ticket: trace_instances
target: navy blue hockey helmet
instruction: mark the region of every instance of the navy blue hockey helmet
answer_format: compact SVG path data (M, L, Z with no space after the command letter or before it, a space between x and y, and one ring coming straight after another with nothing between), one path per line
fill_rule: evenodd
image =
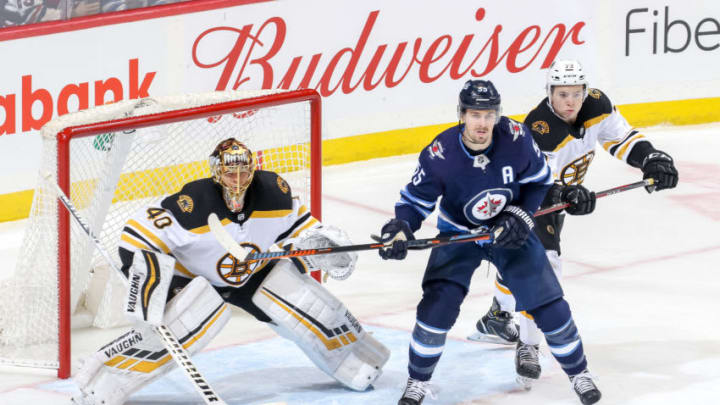
M458 115L459 119L468 109L485 110L497 110L498 121L501 114L501 96L491 81L487 80L467 80L459 94Z

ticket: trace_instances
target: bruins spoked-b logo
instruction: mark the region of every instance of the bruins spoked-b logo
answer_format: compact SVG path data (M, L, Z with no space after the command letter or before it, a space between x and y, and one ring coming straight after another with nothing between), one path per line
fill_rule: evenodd
M227 253L218 260L216 269L218 274L224 281L233 286L242 286L250 277L259 266L263 265L264 262L254 262L249 264L242 261L244 258L237 259L229 253ZM246 249L250 249L250 253L256 253L260 252L259 247L251 243L244 242L239 244Z
M580 157L566 166L561 170L560 177L561 182L566 185L580 184L582 183L587 172L588 168L594 157L595 151L591 151Z

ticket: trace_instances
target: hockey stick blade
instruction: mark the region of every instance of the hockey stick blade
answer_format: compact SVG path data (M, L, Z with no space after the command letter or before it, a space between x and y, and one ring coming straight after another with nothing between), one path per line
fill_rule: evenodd
M600 198L612 195L637 188L642 187L649 187L654 186L654 179L650 178L641 181L619 186L598 192L596 192L596 198ZM536 217L544 215L553 212L561 210L570 206L572 204L566 203L561 203L549 207L544 209L539 210L533 215Z
M239 245L225 229L216 214L211 213L208 218L208 226L220 245L222 246L237 259L245 263L250 263L262 260L274 260L295 257L356 251L373 250L391 246L388 244L378 243L338 246L312 249L296 250L273 252L263 252L247 254L243 248ZM414 240L408 241L408 248L417 249L423 249L435 247L453 243L459 243L486 240L490 242L494 239L492 235L488 233L472 233L458 235Z

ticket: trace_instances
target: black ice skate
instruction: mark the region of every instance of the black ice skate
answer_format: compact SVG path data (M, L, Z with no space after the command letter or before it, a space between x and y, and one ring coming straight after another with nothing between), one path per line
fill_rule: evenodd
M530 390L534 381L540 378L541 368L539 361L539 345L531 345L518 341L516 352L515 361L517 376L516 380L525 390Z
M601 394L594 382L593 377L586 369L582 373L569 377L575 391L583 405L587 405L594 404L600 400Z
M423 401L428 390L428 381L422 381L411 378L408 378L407 385L405 389L404 393L401 399L399 400L398 405L420 405Z
M519 335L518 328L513 321L512 314L506 311L502 311L497 301L494 297L491 307L487 314L477 321L476 327L477 331L467 337L469 340L492 343L512 345L518 342Z

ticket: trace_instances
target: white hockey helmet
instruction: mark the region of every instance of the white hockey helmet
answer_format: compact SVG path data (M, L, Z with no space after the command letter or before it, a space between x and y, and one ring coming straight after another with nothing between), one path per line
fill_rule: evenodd
M557 60L553 62L547 72L546 89L548 98L551 98L553 86L563 86L584 85L584 93L583 100L588 94L588 82L584 71L580 62L576 60L567 59L565 60Z

